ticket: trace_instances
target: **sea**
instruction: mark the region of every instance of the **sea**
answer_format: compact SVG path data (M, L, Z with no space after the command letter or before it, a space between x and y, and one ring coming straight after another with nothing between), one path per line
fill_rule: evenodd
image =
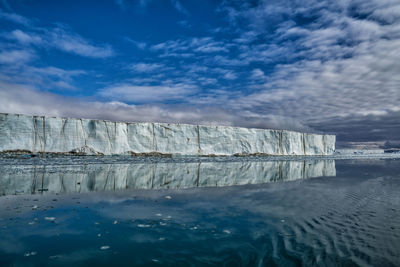
M359 155L324 157L185 157L162 158L151 157L27 156L20 155L0 158L0 266L400 266L400 156Z

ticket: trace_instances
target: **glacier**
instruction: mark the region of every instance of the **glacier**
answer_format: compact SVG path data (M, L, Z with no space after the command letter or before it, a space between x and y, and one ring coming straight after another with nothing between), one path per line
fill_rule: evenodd
M170 155L199 156L227 156L266 155L332 155L335 150L336 135L306 133L284 130L246 128L225 126L211 126L164 123L136 122L115 122L103 120L80 119L0 113L0 153L11 153L15 152L32 153L48 153L98 155Z

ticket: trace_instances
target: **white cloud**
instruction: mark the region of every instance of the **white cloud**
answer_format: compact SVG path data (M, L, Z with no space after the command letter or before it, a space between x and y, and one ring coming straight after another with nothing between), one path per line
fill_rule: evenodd
M207 125L226 125L250 127L275 128L286 128L311 131L311 129L292 119L283 117L278 117L271 115L265 115L253 114L248 112L242 113L234 113L230 110L226 109L222 106L216 107L199 107L192 105L139 105L127 104L117 101L102 102L94 101L83 101L78 99L68 98L53 94L42 92L33 87L10 83L0 82L0 112L21 114L55 116L96 119L106 119L116 121L160 122L198 124Z
M128 68L136 72L146 73L151 72L165 68L166 67L162 64L156 63L136 63L129 65L129 67Z
M179 0L171 0L171 3L176 10L183 14L188 15L189 13L183 6Z
M73 53L83 56L97 58L104 58L111 57L115 55L114 51L110 45L106 45L100 46L91 44L89 41L78 35L67 31L61 28L56 28L51 31L47 33L50 38L49 42L51 45L60 49L66 52Z
M233 73L235 72L230 71L228 72L226 72L223 77L224 79L231 80L235 80L237 78L236 74Z
M31 25L25 24L27 30L23 31L19 29L14 30L8 33L3 33L2 36L9 40L13 40L22 45L34 45L38 47L49 47L56 48L62 51L75 54L86 57L97 58L106 58L114 56L116 54L112 47L107 44L99 45L92 42L64 27L58 27L47 29ZM5 18L10 19L10 17L18 21L24 21L24 17L14 14L5 13L0 10L0 19Z
M252 72L251 77L252 79L261 80L265 80L266 78L265 74L264 73L261 69L257 68L256 70L255 68Z
M26 50L7 50L9 51L4 51L0 52L0 63L5 64L13 64L20 65L32 60L35 56L35 55L32 51Z
M43 41L41 37L39 36L31 35L24 32L18 29L13 31L7 36L5 36L9 39L15 40L21 43L26 44L39 44Z
M147 47L147 43L145 42L137 41L132 39L128 37L124 37L124 41L125 40L134 45L139 49L143 50L144 49Z
M28 19L24 17L14 13L12 13L4 12L1 8L0 10L0 19L2 19L6 20L11 21L18 24L24 25L26 26L31 24L31 21Z
M102 89L99 94L103 97L115 100L136 103L145 103L160 102L164 102L172 100L182 100L191 95L195 93L198 89L197 87L185 84L146 85L142 85L120 84L121 85L116 85Z
M155 51L163 51L165 54L170 56L185 53L208 53L229 52L228 45L221 41L216 41L211 37L204 37L200 38L194 37L194 38L171 40L151 46L150 50Z

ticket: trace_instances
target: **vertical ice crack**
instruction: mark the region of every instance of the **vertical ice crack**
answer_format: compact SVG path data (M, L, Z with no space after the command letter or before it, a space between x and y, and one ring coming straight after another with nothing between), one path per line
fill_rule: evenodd
M197 125L196 129L197 127L197 136L198 150L199 155L201 152L200 138L199 125Z
M87 143L87 140L83 125L83 122L81 118L80 120L80 124L81 128L82 136L84 140L84 144L86 147Z
M158 151L157 146L155 134L155 126L153 122L152 124L152 129L153 141L153 145L154 151Z
M38 139L37 141L38 134L37 131L37 126L36 122L37 122L35 115L32 119L34 134L33 132L34 136L34 140L33 144L32 151L35 152L35 150L37 143Z
M108 142L110 149L111 154L113 151L112 142L111 144L111 139L108 128L107 123L105 120L104 123L105 125L108 138Z
M43 142L43 146L42 151L45 152L46 146L46 138L45 123L45 119L46 119L43 115L42 117L42 126Z

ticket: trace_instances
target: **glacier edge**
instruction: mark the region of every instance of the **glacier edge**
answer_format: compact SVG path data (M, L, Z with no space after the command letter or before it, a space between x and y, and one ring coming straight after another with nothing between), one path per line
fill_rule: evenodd
M226 126L211 126L164 123L134 122L114 122L102 120L80 119L23 115L0 113L0 153L14 152L39 153L63 153L93 155L143 155L147 154L156 155L216 156L251 155L331 155L335 150L336 137L332 135L305 133L283 130L245 128Z

